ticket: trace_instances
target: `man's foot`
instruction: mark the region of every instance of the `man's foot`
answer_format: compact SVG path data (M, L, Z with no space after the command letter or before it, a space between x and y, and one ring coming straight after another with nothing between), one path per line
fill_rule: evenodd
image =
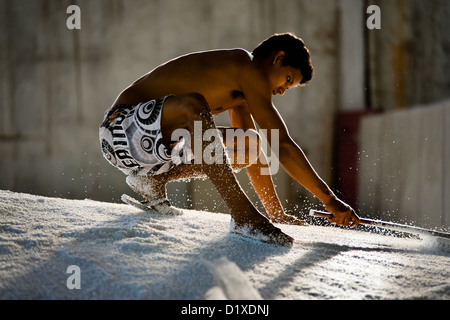
M180 209L172 206L168 200L162 202L161 203L152 205L151 207L158 212L165 215L182 215L183 213L184 212Z
M147 200L139 201L136 199L125 194L120 197L122 201L137 208L150 212L157 212L161 214L168 215L182 215L183 211L175 207L171 206L169 202L165 201L158 203L154 203L150 204Z
M167 184L162 181L158 181L156 178L143 176L130 176L132 175L126 177L126 182L130 187L133 191L141 195L144 199L141 204L154 210L162 214L169 215L179 215L184 214L182 210L172 206L167 198L165 185Z
M257 225L249 223L236 223L232 216L230 226L230 233L238 235L260 241L266 243L279 245L286 246L290 246L294 243L294 238L284 233L278 228L272 225L269 221L260 225Z

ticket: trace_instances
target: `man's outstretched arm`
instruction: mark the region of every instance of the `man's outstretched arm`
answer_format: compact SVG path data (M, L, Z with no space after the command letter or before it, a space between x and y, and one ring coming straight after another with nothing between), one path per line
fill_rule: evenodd
M293 140L290 136L287 128L282 118L272 103L270 95L261 94L256 91L249 90L249 92L246 96L249 104L249 110L260 127L267 130L267 141L272 144L272 131L277 130L278 136L279 158L281 164L289 175L308 190L324 204L326 210L333 214L333 218L329 220L338 224L348 226L352 222L354 227L359 224L359 218L352 208L336 197L336 196L328 186L319 176L310 163L302 150Z
M348 226L351 222L355 227L359 222L359 218L352 208L336 197L336 196L324 181L319 176L310 163L299 146L289 137L281 141L279 155L281 164L288 174L307 189L321 201L324 205L326 210L335 216L329 220L338 224Z
M266 173L270 172L268 164L267 158L262 149L260 147L259 152L259 157L257 161L251 165L247 167L247 174L252 185L255 191L263 205L272 222L300 225L304 225L307 223L295 217L286 214L278 196L271 175ZM229 114L232 127L247 129L252 129L256 130L256 128L252 118L245 107L237 107L229 110Z

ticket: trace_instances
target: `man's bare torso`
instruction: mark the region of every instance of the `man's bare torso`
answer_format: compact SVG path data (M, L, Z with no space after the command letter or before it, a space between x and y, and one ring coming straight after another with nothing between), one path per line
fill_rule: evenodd
M114 104L134 104L169 95L180 95L190 93L201 93L208 102L213 114L217 114L231 108L245 104L245 94L242 90L240 83L250 78L258 77L258 71L252 64L252 58L249 52L242 49L232 49L201 52L187 55L174 59L158 67L142 77L121 93Z

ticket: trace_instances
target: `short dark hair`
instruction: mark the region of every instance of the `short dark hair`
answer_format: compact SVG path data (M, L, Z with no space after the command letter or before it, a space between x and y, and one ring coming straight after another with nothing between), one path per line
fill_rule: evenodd
M299 69L303 77L300 83L302 85L306 85L311 80L313 73L313 68L310 56L310 52L302 39L291 33L284 33L280 34L274 34L259 44L252 52L254 57L267 58L275 52L278 51L285 51L285 56L283 60L283 65L288 65L294 68Z

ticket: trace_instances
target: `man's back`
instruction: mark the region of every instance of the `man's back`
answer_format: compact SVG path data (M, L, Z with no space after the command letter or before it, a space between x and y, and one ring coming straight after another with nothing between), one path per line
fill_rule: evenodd
M246 77L246 73L255 73L250 53L242 49L232 49L228 50L217 50L193 53L176 58L156 68L139 79L124 91L113 104L133 104L172 94L178 95L195 92L202 94L209 103L212 113L216 114L243 102L244 96L239 83Z

